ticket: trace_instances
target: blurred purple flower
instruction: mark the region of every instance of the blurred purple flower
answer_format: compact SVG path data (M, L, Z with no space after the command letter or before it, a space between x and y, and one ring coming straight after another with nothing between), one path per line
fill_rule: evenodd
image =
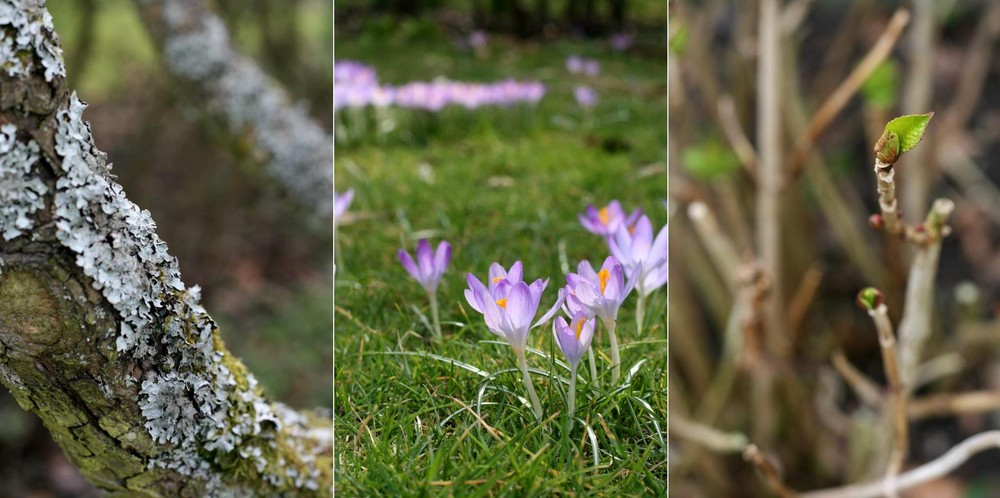
M632 45L634 41L634 37L630 34L624 33L616 33L609 38L609 43L613 50L619 51L619 52L628 50Z
M349 189L341 194L334 193L334 222L336 223L346 211L349 207L353 199L354 195L353 189Z
M427 240L423 239L418 242L416 250L416 261L404 250L398 250L399 260L406 271L430 294L435 293L441 278L451 259L451 247L448 242L442 241L433 253Z
M598 75L600 71L600 65L596 60L583 58L574 54L567 57L565 64L567 71L573 74L584 74L592 77Z
M596 323L595 319L588 319L587 314L579 313L572 316L572 322L568 324L562 316L557 317L553 323L553 334L558 345L574 373L581 359L590 347Z
M640 295L644 297L666 284L668 277L668 234L666 225L658 232L654 240L651 222L647 216L642 215L633 227L628 227L623 224L619 225L613 235L607 239L611 253L618 259L626 270L630 272L639 267L635 286Z
M598 98L597 92L587 86L576 86L574 89L574 95L577 102L582 108L592 108L597 104Z
M564 290L560 288L556 302L537 322L530 323L537 313L541 298L548 281L539 279L529 285L520 280L520 261L511 266L511 271L494 276L494 266L502 271L502 266L495 263L491 267L490 287L486 286L471 273L467 275L468 288L465 293L466 298L471 307L484 315L484 319L490 331L506 340L518 355L522 355L526 347L528 334L530 330L548 321L558 310L564 299Z
M484 31L478 30L474 30L469 36L467 42L469 46L475 49L482 47L486 45L488 41L488 36Z
M605 237L609 237L615 233L621 224L631 228L642 214L642 209L637 209L627 216L626 215L619 201L613 199L608 205L598 210L592 205L587 206L585 213L578 214L578 218L583 227L592 233Z
M633 268L626 279L624 268L614 256L609 256L604 262L600 270L595 272L590 263L584 259L578 265L577 273L567 274L567 292L566 305L571 315L583 312L589 317L599 317L609 328L613 327L612 322L616 321L620 306L636 284L638 274L641 270L641 263Z

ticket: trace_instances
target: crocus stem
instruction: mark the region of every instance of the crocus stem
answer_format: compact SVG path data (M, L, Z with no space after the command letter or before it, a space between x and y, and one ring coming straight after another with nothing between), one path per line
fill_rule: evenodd
M434 332L438 340L442 339L442 333L440 325L438 303L436 297L436 293L432 292L427 293L429 296L432 318Z
M612 383L616 385L619 380L620 376L620 353L617 338L615 331L616 327L616 320L605 320L604 324L608 331L610 343L610 351L612 363Z
M570 379L567 402L568 406L568 413L569 419L567 432L572 429L573 423L573 419L575 412L575 406L576 374L576 366L574 365Z
M523 375L523 380L533 406L534 413L536 417L536 420L541 421L543 415L542 408L530 378L527 365L524 350L514 351L517 357L518 363Z
M641 292L639 292L636 307L636 313L637 335L641 335L643 330L643 326L645 310L645 304L646 296Z
M595 385L598 380L595 360L592 346L588 350L588 354L590 373L590 382Z

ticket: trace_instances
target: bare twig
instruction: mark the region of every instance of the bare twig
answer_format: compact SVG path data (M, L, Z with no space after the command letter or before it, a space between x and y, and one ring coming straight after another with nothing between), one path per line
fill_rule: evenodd
M688 215L697 234L715 266L731 288L735 288L737 281L737 270L739 266L739 257L730 240L722 232L714 215L705 203L697 201L691 203L688 208Z
M890 387L892 406L890 411L894 435L893 440L893 449L886 471L886 484L890 486L901 469L909 450L908 423L906 407L907 397L907 392L904 388L900 374L898 364L895 337L885 304L880 303L868 312L869 316L873 319L877 330L885 373Z
M855 393L865 404L873 407L877 407L881 406L883 399L880 388L867 376L851 364L842 351L838 350L833 353L832 362L836 370Z
M780 97L781 93L779 29L778 24L779 9L777 0L762 0L758 33L758 86L757 90L758 134L758 149L760 153L759 179L757 197L757 229L759 254L771 286L765 305L765 338L768 351L780 358L787 357L790 350L785 331L782 284L781 227L781 212L780 193L783 182L781 132ZM755 438L766 445L770 438L769 430L763 434L755 434Z
M823 103L814 115L785 166L791 180L800 174L806 157L819 137L877 67L890 53L910 18L909 11L900 8L894 14L883 33L860 63Z
M908 415L911 420L917 420L927 418L942 416L990 412L1000 410L1000 392L994 391L977 391L972 392L953 394L941 394L928 396L912 400L908 407Z
M720 453L742 453L750 443L744 434L735 432L728 433L694 421L673 411L670 416L670 427L671 435L686 440L696 443L712 451Z
M759 160L751 142L749 140L740 125L733 100L730 95L726 94L721 96L718 105L718 109L719 121L722 129L733 150L739 158L743 166L751 176L756 177L756 168Z
M939 458L897 476L889 491L899 492L947 475L977 453L994 448L1000 448L1000 431L988 431L973 436L953 447ZM798 498L877 498L883 495L887 490L887 483L885 479L876 481L804 493Z
M933 87L933 69L936 40L935 0L914 0L914 23L909 35L909 46L911 57L903 98L903 110L905 114L914 114L922 112L930 106ZM910 152L911 162L920 166L909 173L903 181L902 189L904 193L903 211L918 216L926 209L931 175L934 171L928 163L928 147L921 147Z
M787 487L783 482L776 468L771 460L759 450L756 445L750 444L743 452L744 459L752 463L756 468L762 477L772 490L781 498L794 498L797 494Z
M922 235L926 243L919 247L912 261L905 296L903 316L899 325L900 369L903 381L908 390L912 388L924 343L930 335L934 307L934 283L937 272L941 246L941 238L948 233L946 222L954 208L954 203L947 199L938 199L933 204L923 225Z

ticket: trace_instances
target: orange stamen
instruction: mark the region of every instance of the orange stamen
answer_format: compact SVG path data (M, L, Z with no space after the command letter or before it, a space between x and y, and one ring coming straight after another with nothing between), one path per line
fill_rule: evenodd
M579 341L584 321L585 320L581 319L576 321L575 326L575 331L576 339Z
M502 276L498 276L492 279L492 283L494 283L495 284L504 279L504 277Z
M602 269L598 274L599 279L600 291L602 295L604 294L610 275L609 271L606 269Z
M608 219L608 207L604 207L599 210L599 217L603 225L608 225L609 220Z
M501 299L496 301L496 304L505 309L506 307L507 302L507 298L503 298Z

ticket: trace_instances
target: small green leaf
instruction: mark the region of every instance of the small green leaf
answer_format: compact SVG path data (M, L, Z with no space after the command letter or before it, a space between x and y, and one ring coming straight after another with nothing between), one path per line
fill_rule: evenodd
M931 112L926 114L908 115L895 118L888 123L885 128L885 133L892 132L898 136L899 144L899 153L904 153L915 147L923 137L929 121L935 113Z
M695 177L704 181L708 181L734 173L739 167L739 160L730 148L715 138L708 138L700 143L684 149L681 154L681 165Z

